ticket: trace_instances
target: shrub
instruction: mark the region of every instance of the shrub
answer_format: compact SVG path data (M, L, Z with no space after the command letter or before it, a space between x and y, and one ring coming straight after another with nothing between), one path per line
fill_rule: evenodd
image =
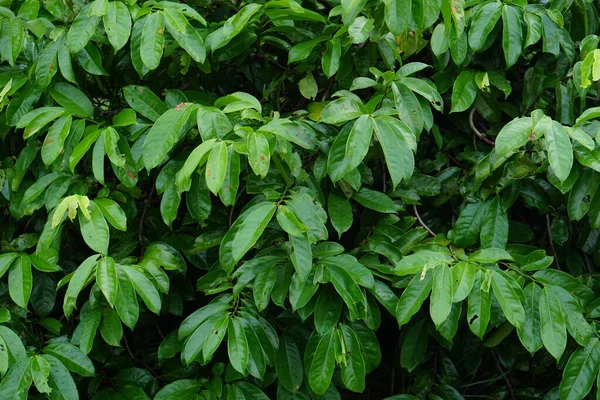
M0 398L103 399L328 399L360 397L396 399L582 399L598 392L594 384L600 365L598 275L600 224L600 106L600 56L596 2L583 1L349 0L194 1L0 0L0 241Z

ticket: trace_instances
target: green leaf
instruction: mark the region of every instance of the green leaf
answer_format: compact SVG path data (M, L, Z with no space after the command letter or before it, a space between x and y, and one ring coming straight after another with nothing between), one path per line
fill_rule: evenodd
M556 175L562 183L569 177L573 163L573 152L570 139L565 129L560 123L553 121L550 127L545 131L544 135L546 147L550 164L555 175Z
M452 95L452 101L451 112L461 112L466 110L471 107L477 95L478 89L475 79L474 71L470 70L464 70L460 74L453 84Z
M507 214L498 198L494 198L490 203L482 222L480 238L481 246L485 248L492 248L505 249L508 240L509 226ZM479 259L479 261L484 261L483 259ZM483 249L478 252L484 251ZM506 255L501 256L506 257Z
M482 339L486 332L491 316L492 293L486 285L486 277L482 270L476 273L473 289L468 297L467 320L471 331L478 337Z
M48 361L40 355L37 355L32 358L31 365L31 374L35 385L37 390L41 393L50 393L52 390L48 384L49 377L50 373L50 365Z
M70 373L60 360L51 355L43 354L42 357L47 360L50 365L50 374L49 385L52 389L52 395L57 396L56 398L60 400L77 399L78 397L78 392L74 381Z
M352 391L358 393L362 393L365 389L365 384L366 366L365 361L361 352L360 341L353 329L349 325L341 324L341 330L342 338L347 357L344 363L341 364L342 381L347 388Z
M102 65L102 57L99 49L90 41L80 52L76 53L76 58L78 63L89 73L95 75L109 75L104 69Z
M294 339L288 335L285 334L281 336L279 347L275 361L275 367L279 381L285 388L291 392L297 392L300 388L303 382L303 376L302 359L296 343Z
M321 61L323 71L328 78L332 77L338 70L340 66L340 61L342 54L341 43L339 39L333 39L328 41L325 53L322 58Z
M362 115L367 113L364 105L355 99L351 98L342 97L327 104L321 112L321 118L322 122L334 125L340 125L346 122L359 117Z
M350 25L360 13L363 9L366 3L366 0L341 0L342 16L342 20L345 25Z
M21 201L24 203L30 203L39 197L42 193L52 182L56 181L59 177L58 173L54 172L44 176L39 179L32 185L26 190Z
M123 92L125 99L131 108L143 116L155 122L168 110L166 106L149 88L142 86L130 85L123 88Z
M252 210L248 210L236 233L232 243L232 255L235 262L239 261L245 254L256 242L259 239L267 225L275 213L276 207L276 203L264 202L258 207ZM222 243L220 247L224 247Z
M331 191L328 198L328 214L334 228L337 232L339 237L345 232L349 230L353 222L353 215L352 208L349 201L345 198L337 195Z
M246 138L246 147L248 151L248 161L255 175L265 178L269 170L271 153L268 141L264 135L260 131L249 134Z
M80 323L78 327L80 329L79 342L79 347L83 353L87 355L92 350L97 331L101 321L101 315L100 311L92 309L90 303L86 303L81 310Z
M322 335L331 329L337 324L342 312L343 303L341 299L332 287L328 286L322 288L317 299L314 314L314 321L316 330Z
M204 42L202 38L198 32L179 11L166 7L164 12L166 25L169 32L183 49L198 63L204 63L206 56L206 50Z
M119 50L124 47L128 40L131 33L132 26L131 17L126 5L120 1L110 1L108 4L108 8L107 12L103 17L103 24L109 41L114 49L115 53Z
M308 57L312 52L315 46L316 46L320 43L329 39L329 36L323 35L307 41L297 44L289 50L288 55L288 64L300 61Z
M33 283L33 278L31 268L31 263L30 258L26 255L20 255L11 265L8 278L8 286L11 299L19 306L26 309L31 295Z
M216 195L219 191L223 184L227 167L227 147L224 141L220 141L215 144L210 153L207 161L205 173L206 182L207 186L212 193Z
M159 165L165 161L169 152L185 132L189 120L196 108L188 105L180 109L171 109L162 114L150 130L143 143L144 165L149 170Z
M556 295L545 287L540 297L539 305L540 323L540 332L542 341L544 346L553 357L558 361L562 355L566 347L567 338L566 325L562 312L561 303Z
M497 22L502 14L503 9L500 3L492 2L484 5L477 10L472 19L469 34L469 44L473 51L477 52L483 48L489 35L492 31Z
M114 260L110 257L103 257L98 262L96 266L96 281L110 306L113 307L116 301L118 286L118 281L116 267Z
M426 320L422 319L410 327L402 343L400 354L400 362L401 366L411 372L423 361L427 348L429 336L429 327Z
M454 293L452 301L457 302L464 300L470 294L474 284L477 271L475 264L467 262L460 262L451 267L454 284Z
M262 271L257 274L253 282L253 287L254 301L256 306L259 311L263 311L268 305L271 297L271 293L276 282L277 270L275 265L268 266Z
M72 55L73 54L79 53L88 43L93 35L96 28L99 23L100 18L94 15L88 15L90 5L87 5L80 10L69 29L67 36L67 45Z
M565 366L562 379L559 388L561 398L582 400L590 393L596 375L600 367L600 344L597 338L593 338L585 348L578 348L570 357Z
M315 351L314 355L308 375L308 379L311 389L318 394L322 394L326 392L332 379L335 365L335 348L334 344L335 338L335 330L330 330L321 337Z
M347 169L349 170L357 168L366 155L369 149L373 132L373 118L367 115L363 115L356 120L348 136L345 149L345 157L348 158L348 164Z
M205 362L209 360L217 349L221 343L227 330L229 323L229 316L225 316L220 319L216 321L203 344L202 351Z
M69 115L58 118L52 125L47 134L42 146L41 153L42 160L46 166L51 165L58 157L64 149L65 142L70 132L72 121L72 117Z
M316 98L318 91L318 87L313 75L310 71L298 83L299 89L303 97L310 100L314 100Z
M506 317L510 323L518 329L524 324L525 314L522 298L523 299L522 289L512 277L501 271L497 270L493 270L492 273L491 285L498 301Z
M128 276L122 268L117 268L117 275L119 282L117 291L117 295L115 303L115 308L119 316L123 323L133 330L137 322L139 315L139 307L134 286Z
M58 70L57 59L58 46L59 46L58 42L50 42L42 52L38 58L35 71L36 81L39 86L45 89L51 82L53 77Z
M498 159L506 155L515 151L525 144L530 140L531 136L536 137L544 132L532 132L532 123L531 118L515 118L503 127L496 137L494 151L495 154Z
M97 261L100 255L96 254L96 255L91 256L84 260L71 277L64 299L63 305L65 316L69 317L75 308L78 295L88 282L88 279L94 274Z
M452 301L454 294L454 282L452 272L448 266L444 265L438 265L433 272L433 279L431 291L430 306L430 315L437 329L448 317L452 307Z
M79 223L83 239L90 248L101 254L107 255L110 237L108 225L99 207L94 202L90 202L88 206L89 213L89 217L85 216L83 212L78 214Z
M0 41L0 53L3 59L7 60L12 67L15 67L17 59L22 49L25 36L25 31L23 21L19 18L10 17L12 18L7 18L2 21L2 27Z
M421 132L425 123L424 118L424 112L420 102L413 92L406 86L402 84L394 84L392 86L392 90L394 97L395 106L401 120L407 124L417 136Z
M75 87L63 82L58 82L49 91L53 99L70 113L79 117L92 119L94 115L94 108L90 100L85 94Z
M248 362L249 352L248 344L244 330L237 318L232 318L229 323L227 335L228 351L229 359L234 369L240 373L245 373L246 366ZM281 380L281 376L278 371L279 376Z
M145 66L150 70L156 69L159 65L162 57L164 44L164 31L165 27L164 20L164 14L161 12L153 12L147 16L142 32L140 47L141 59Z
M509 68L515 64L518 60L522 50L523 38L522 25L523 14L520 8L507 4L502 6L503 33L502 42L506 64L506 68Z
M32 382L30 369L31 367L31 359L22 359L16 363L10 368L9 372L5 375L0 383L0 394L1 398L12 399L23 398L23 395L27 396L27 392L28 392Z
M172 400L170 399L190 400L194 398L202 386L202 382L198 380L186 379L181 379L170 383L165 386L155 394L154 400Z
M524 309L526 315L523 326L517 329L518 336L522 344L532 355L540 349L543 345L540 333L540 302L543 291L536 283L529 283L523 290L523 295L525 300L524 305Z
M413 2L409 0L384 0L383 2L385 6L384 17L389 30L396 36L402 35L407 29L410 22L411 10Z
M206 107L202 106L198 108L197 121L198 129L203 140L207 141L210 139L220 138L221 139L233 129L231 123L226 115L220 109L213 107Z
M94 376L95 372L93 364L87 356L76 347L71 344L67 343L54 342L54 343L49 344L43 349L44 353L54 356L57 359L69 370L85 377L89 377Z
M512 256L503 249L495 248L489 248L476 251L469 256L469 260L484 263L496 263L501 260L506 260L511 261L513 260Z
M361 190L355 193L352 198L365 207L382 213L393 213L397 211L397 207L393 200L386 195L380 192L364 188L361 188Z
M278 205L276 217L278 222L282 229L288 233L290 237L297 236L301 235L309 229L305 224L301 222L291 209L287 206L283 205ZM292 238L289 239L292 241Z
M290 257L295 269L298 279L303 282L308 278L312 270L313 265L312 260L313 256L309 237L307 233L305 233L299 236L290 236L290 241L292 245L293 251Z
M136 291L140 296L149 310L156 314L160 314L161 304L161 300L159 292L151 281L143 274L133 267L128 268L124 268L124 270L131 281Z
M123 231L127 231L127 225L126 227L127 219L125 213L119 205L114 201L110 199L104 198L100 198L92 201L97 205L105 219L116 229Z
M413 173L414 167L414 157L411 148L411 144L406 138L413 136L410 128L400 121L391 117L378 117L374 119L375 123L374 127L375 135L383 150L388 170L392 179L394 189L403 181L407 181Z
M429 296L432 286L433 281L432 277L433 273L428 273L422 278L418 275L414 276L400 297L396 310L396 316L399 326L401 327L409 322L413 315L417 313L421 307L423 303Z

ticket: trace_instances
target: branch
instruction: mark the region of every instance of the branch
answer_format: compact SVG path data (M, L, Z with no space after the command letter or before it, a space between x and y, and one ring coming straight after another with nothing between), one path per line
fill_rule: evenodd
M417 205L413 205L413 209L416 217L419 223L431 236L435 237L436 235L425 223L422 219L420 215L416 206Z
M470 112L469 115L469 124L472 130L477 137L484 142L492 146L494 146L494 141L490 139L478 130L474 123L474 119L475 107L472 107Z
M503 377L507 386L510 396L512 400L516 400L516 399L512 385L506 373L504 373L494 350L491 351L491 352L495 362L496 366Z

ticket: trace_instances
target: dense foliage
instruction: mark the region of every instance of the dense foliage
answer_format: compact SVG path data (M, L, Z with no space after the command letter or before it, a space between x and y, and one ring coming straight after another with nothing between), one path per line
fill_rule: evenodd
M189 2L118 0L0 0L0 399L334 399L338 398L445 399L583 399L599 394L600 251L600 53L597 3L588 0L498 1L458 0L276 0L251 2L195 0Z

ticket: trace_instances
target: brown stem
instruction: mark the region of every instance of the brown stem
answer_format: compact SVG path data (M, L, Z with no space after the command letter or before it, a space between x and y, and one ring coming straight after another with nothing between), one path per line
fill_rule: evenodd
M476 110L474 106L470 111L469 116L469 124L472 130L477 137L484 142L492 146L494 146L494 141L490 139L477 129L477 128L474 123L474 114Z
M420 215L416 206L417 205L413 205L413 210L416 217L419 223L431 236L435 237L436 235L425 223L422 219Z

